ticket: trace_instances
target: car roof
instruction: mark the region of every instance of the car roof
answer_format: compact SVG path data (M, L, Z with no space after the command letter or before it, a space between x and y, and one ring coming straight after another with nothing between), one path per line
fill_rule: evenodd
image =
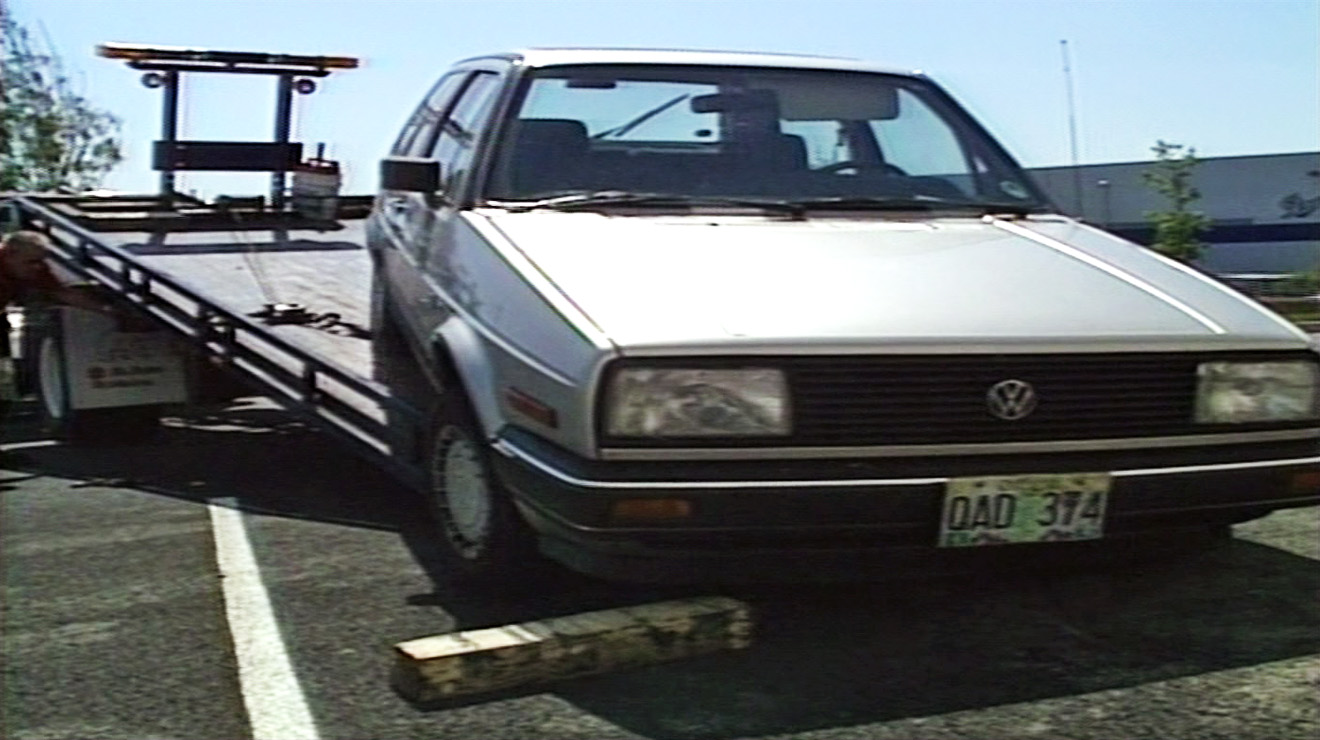
M666 64L768 67L870 72L906 75L921 74L917 70L888 67L856 59L823 56L751 52L698 50L623 48L529 48L484 56L511 59L527 67L543 67L588 64Z

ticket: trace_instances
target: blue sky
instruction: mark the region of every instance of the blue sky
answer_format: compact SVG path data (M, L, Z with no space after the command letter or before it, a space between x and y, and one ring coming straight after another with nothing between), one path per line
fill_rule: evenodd
M1315 0L396 0L4 0L15 19L49 39L84 95L122 119L127 160L106 181L108 187L151 193L158 177L149 170L149 142L160 135L160 95L139 85L137 72L93 54L95 44L110 41L223 49L358 56L364 66L323 80L319 92L298 98L294 138L310 145L325 141L331 156L344 163L348 193L374 189L377 161L418 99L451 62L475 54L531 46L626 46L804 53L852 57L926 72L960 99L1026 167L1070 163L1067 95L1059 41L1067 39L1071 59L1081 163L1147 160L1157 138L1194 146L1202 157L1320 150L1320 3ZM190 75L184 93L184 139L270 140L273 128L274 82L261 77ZM182 190L263 193L267 176L183 175Z

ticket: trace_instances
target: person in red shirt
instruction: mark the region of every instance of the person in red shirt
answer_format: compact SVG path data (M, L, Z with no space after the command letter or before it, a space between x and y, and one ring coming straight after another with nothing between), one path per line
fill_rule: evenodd
M65 285L55 277L46 261L47 237L36 231L16 231L4 237L0 244L0 309L14 302L34 297L103 313L109 313L109 307L94 296Z
M0 242L0 329L5 330L0 342L0 384L0 420L6 416L10 401L15 397L15 370L11 356L8 317L5 309L9 304L34 299L68 305L114 316L113 309L93 294L63 284L51 271L46 259L48 238L39 232L22 230L7 234ZM0 451L0 465L14 461L15 456L6 451Z

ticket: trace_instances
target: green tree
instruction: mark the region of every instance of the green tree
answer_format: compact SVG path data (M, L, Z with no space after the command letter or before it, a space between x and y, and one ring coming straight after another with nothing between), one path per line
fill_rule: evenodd
M1200 237L1210 227L1210 220L1202 213L1190 210L1190 206L1201 198L1201 192L1193 185L1193 173L1199 161L1195 155L1195 149L1159 140L1152 150L1156 155L1156 163L1152 169L1142 173L1142 177L1147 186L1167 199L1169 206L1168 210L1147 212L1146 216L1154 228L1155 238L1151 246L1158 251L1176 259L1189 262L1199 257L1205 247Z
M58 56L44 44L38 42L0 5L0 29L2 33L0 83L0 190L47 191L61 188L79 190L96 187L110 169L122 159L118 138L119 121L111 114L97 109L74 91Z

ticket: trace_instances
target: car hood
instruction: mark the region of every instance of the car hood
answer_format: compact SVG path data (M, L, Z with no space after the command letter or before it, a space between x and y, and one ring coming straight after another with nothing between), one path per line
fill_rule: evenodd
M1057 216L1022 219L938 218L914 220L868 217L788 219L742 216L618 216L596 213L488 212L492 224L621 351L711 351L713 346L768 351L792 347L868 351L979 351L999 351L1018 345L1093 350L1100 344L1126 348L1271 348L1307 346L1307 336L1250 300L1201 274L1099 230Z

